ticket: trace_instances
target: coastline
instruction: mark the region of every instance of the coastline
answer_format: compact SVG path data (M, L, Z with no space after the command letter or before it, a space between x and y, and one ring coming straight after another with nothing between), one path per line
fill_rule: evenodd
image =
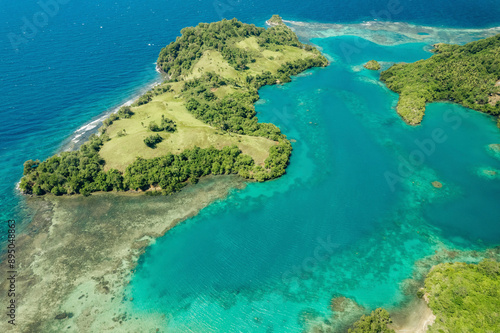
M24 292L18 298L16 331L54 332L64 330L70 332L95 331L106 332L115 329L125 332L154 332L165 325L165 315L152 313L145 318L138 314L132 317L133 301L124 299L124 291L132 276L138 260L148 246L177 224L193 216L214 201L224 199L233 189L242 189L246 184L237 176L205 177L199 184L190 186L178 193L170 196L147 197L130 194L100 193L88 198L78 197L61 197L29 198L29 204L35 212L33 220L24 233L18 235L17 244L19 263L17 287ZM0 290L7 293L7 281L1 281ZM10 325L2 320L0 330L8 330ZM142 220L145 215L148 219Z
M427 301L422 299L414 299L407 307L408 309L406 313L402 315L392 315L393 323L389 325L397 333L404 333L408 332L417 333L422 333L428 331L429 326L433 324L436 318L429 306Z
M88 141L88 138L93 134L99 135L98 129L103 125L103 121L113 114L117 113L120 108L124 106L130 106L141 96L148 91L161 84L167 75L155 63L155 71L162 76L156 79L153 82L139 87L136 92L124 102L116 105L105 110L82 125L69 136L63 140L54 154L59 154L63 152L78 150L81 145ZM20 194L24 196L24 194L19 187L21 180L20 178L15 185L15 190Z
M168 75L160 69L157 63L155 64L155 70L160 76L146 84L138 87L135 92L130 95L125 101L117 104L105 110L98 115L82 125L77 129L67 138L63 141L56 153L67 151L75 151L84 143L85 143L92 134L98 134L98 130L102 125L104 120L108 118L112 114L117 113L120 108L124 106L131 106L134 102L148 91L152 89L168 79Z
M446 247L442 243L442 247L431 256L423 258L415 263L415 267L413 277L402 282L402 285L408 295L412 295L409 299L399 306L392 309L388 309L391 314L391 318L393 321L389 326L397 333L405 333L409 332L422 333L427 332L429 328L436 320L436 316L429 305L429 295L425 292L420 299L417 295L419 291L425 291L425 281L429 274L439 265L446 263L464 262L465 263L478 263L484 259L491 259L498 260L500 257L500 246L478 250L462 250Z

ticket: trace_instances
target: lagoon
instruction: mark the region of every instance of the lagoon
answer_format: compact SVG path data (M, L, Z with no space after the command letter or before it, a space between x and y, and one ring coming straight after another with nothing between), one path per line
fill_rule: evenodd
M478 176L478 167L498 168L500 164L488 151L488 145L500 141L500 132L492 118L450 103L436 103L430 106L421 126L411 128L401 120L394 109L398 97L378 81L378 73L363 69L362 65L371 58L387 63L404 61L411 62L432 56L421 41L385 47L354 36L341 36L311 39L333 62L328 68L311 70L298 76L288 85L261 88L257 110L260 121L276 123L285 135L296 141L290 165L285 176L272 182L248 185L245 189L234 191L224 200L215 203L169 232L148 250L142 258L128 291L137 311L166 313L172 331L257 332L300 332L306 328L326 324L337 329L346 324L329 309L332 298L342 296L350 297L367 311L381 306L396 310L412 297L410 280L418 275L417 261L451 250L480 250L497 244L500 239L500 211L494 208L500 194L498 180ZM424 161L403 176L397 184L388 183L386 173L398 174L398 165L420 147L414 141L426 142L437 128L444 133L430 155L424 155ZM346 55L346 45L363 45L363 52ZM439 190L431 185L434 180L444 184Z

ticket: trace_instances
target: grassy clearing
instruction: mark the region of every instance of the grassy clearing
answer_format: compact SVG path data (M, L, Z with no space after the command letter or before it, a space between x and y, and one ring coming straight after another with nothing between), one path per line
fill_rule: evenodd
M237 91L241 91L242 90L234 86L226 85L227 86L223 86L210 90L220 99L221 99L225 96L233 93Z
M220 52L212 50L208 50L203 53L201 58L196 62L192 68L191 73L183 79L188 80L202 76L206 72L214 72L217 74L227 78L237 79L241 79L241 74L237 71L224 60Z
M256 62L248 65L250 74L260 74L265 71L276 72L279 67L287 62L292 62L299 59L305 59L316 55L301 49L289 46L281 46L274 51L270 50L262 50L261 55L263 57L258 58Z
M103 145L100 151L101 157L106 161L105 170L113 168L122 171L138 157L147 158L159 157L171 153L179 153L186 149L195 147L206 148L213 146L218 149L235 144L246 154L250 155L256 163L262 165L269 154L269 148L276 143L266 138L235 134L219 131L197 119L185 109L183 100L175 97L175 93L170 92L158 96L148 104L133 108L134 116L129 119L123 119L116 121L108 127L107 132L111 139ZM151 121L160 122L162 115L176 122L178 130L174 133L158 132L165 139L158 144L156 149L152 149L146 146L142 140L153 133L147 127ZM126 135L120 137L117 133L125 131Z
M237 71L226 61L218 51L212 50L205 51L202 56L193 66L190 74L185 76L184 79L187 80L200 77L204 72L213 72L224 77L238 80L243 83L247 75L254 75L261 74L266 71L276 72L279 67L287 62L292 62L299 59L305 59L316 55L303 49L285 45L277 46L275 50L264 49L259 46L255 37L249 37L235 44L246 51L256 51L257 56L255 63L249 63L247 71Z
M273 50L261 48L258 44L256 37L249 37L235 44L241 48L248 51L258 51L259 55L255 63L248 64L249 69L245 71L246 75L250 74L252 75L261 74L265 71L276 72L279 67L287 62L292 62L296 60L316 56L312 53L305 50L290 46L282 45L278 46Z
M253 37L249 37L236 43L236 46L246 50L253 50L260 51L260 47L255 36L251 36Z

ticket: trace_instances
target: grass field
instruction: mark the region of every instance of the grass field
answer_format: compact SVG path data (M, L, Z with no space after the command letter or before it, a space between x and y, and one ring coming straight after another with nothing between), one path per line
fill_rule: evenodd
M195 147L206 148L212 146L219 148L236 144L246 154L250 155L257 164L263 165L265 160L268 156L270 147L278 143L262 137L240 135L221 131L197 119L187 111L181 91L184 81L199 77L206 72L214 72L223 77L237 80L241 83L245 82L246 76L260 74L267 70L273 73L285 62L315 56L310 52L298 48L286 46L278 46L275 51L260 48L255 37L249 37L237 43L238 47L251 51L255 51L256 61L248 65L249 69L242 71L238 71L231 67L218 51L212 50L205 51L203 55L193 66L189 74L179 82L168 83L172 86L172 91L156 96L149 103L133 108L134 115L128 119L120 119L113 122L106 131L111 140L106 142L100 150L100 155L105 161L105 171L113 168L122 171L138 157L147 158L159 157L169 153L179 153L186 149ZM164 140L154 149L147 147L144 142L145 137L155 134L148 129L149 123L153 121L160 123L162 115L176 123L177 129L174 133L158 132ZM212 90L217 97L221 98L243 88L227 85ZM119 136L119 132L126 135Z
M203 55L193 67L190 74L183 78L187 80L199 77L205 72L213 72L224 77L238 80L243 83L246 76L251 75L261 74L265 71L269 71L275 73L282 64L296 60L316 56L312 53L295 47L287 46L278 46L276 50L272 51L267 49L263 49L259 46L255 37L250 37L236 43L238 47L248 51L255 51L256 58L256 62L247 64L248 69L244 71L238 71L228 64L227 62L218 51L212 50L205 51Z
M263 73L265 71L276 72L281 65L287 62L291 62L295 60L309 58L307 57L315 56L310 52L295 47L287 46L277 46L276 50L272 51L267 49L263 49L259 46L255 37L249 37L235 44L239 47L248 51L252 51L254 50L258 52L258 56L255 63L248 64L249 69L245 71L245 75L254 75Z
M218 51L210 50L206 50L202 56L194 66L192 67L191 74L185 77L185 80L187 80L199 77L205 72L214 72L217 74L227 78L240 79L241 75L223 59L222 55Z
M235 144L245 153L253 157L256 164L263 164L269 153L269 149L275 142L265 138L230 133L219 131L197 119L185 109L183 100L175 97L175 93L166 93L157 97L148 104L134 108L135 115L129 119L122 119L114 122L107 130L111 140L105 143L100 151L100 155L106 162L105 169L115 168L122 171L138 157L147 158L159 157L171 153L179 153L186 149L196 147L205 148L212 146L219 148ZM158 132L165 139L154 149L148 148L142 140L153 133L146 127L152 120L159 124L162 115L176 122L177 129L174 133ZM125 129L126 135L119 137L117 132L121 132Z

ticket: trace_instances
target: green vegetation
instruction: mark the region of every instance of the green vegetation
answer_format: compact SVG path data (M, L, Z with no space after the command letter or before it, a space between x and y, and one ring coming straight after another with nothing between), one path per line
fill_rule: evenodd
M436 317L436 321L430 328L429 332L500 332L500 263L493 260L487 259L477 264L453 263L440 264L434 267L425 280L425 291L428 295L429 305Z
M167 84L162 84L145 93L145 94L138 98L138 100L132 105L134 106L138 106L146 104L150 102L153 98L154 97L163 94L163 93L171 91L171 85Z
M148 159L138 158L135 162L128 166L124 174L115 169L104 171L104 162L100 157L98 153L103 143L102 138L93 135L89 142L85 144L77 152L65 152L50 158L43 162L30 160L24 163L24 176L21 181L21 187L27 192L39 195L50 193L55 195L70 194L79 194L88 195L92 192L98 191L125 190L147 190L151 188L159 188L159 192L166 194L173 193L186 185L185 181L196 183L200 177L207 175L232 174L236 173L248 179L253 171L254 161L250 156L243 154L236 146L226 147L220 150L214 148L202 149L197 147L191 150L186 150L179 155L169 154L160 158ZM284 167L279 148L274 150L266 162L269 168L276 169L275 176ZM253 175L258 180L268 179L267 172L262 171Z
M222 98L217 98L215 94L209 90L226 84L221 77L209 74L203 77L186 82L184 89L184 95L187 99L186 108L190 112L197 118L223 131L227 131L235 133L266 137L274 141L279 140L281 134L278 128L274 124L258 123L253 105L258 99L258 95L256 90L239 90L231 94L227 94Z
M253 157L256 165L264 165L266 159L269 155L270 147L276 145L276 142L262 137L244 135L223 131L195 118L186 108L184 100L174 92L170 92L157 97L150 103L134 108L135 114L132 118L116 121L110 126L106 128L106 133L112 139L105 142L99 153L106 162L104 166L105 170L114 169L124 172L127 166L134 162L137 157L148 159L165 156L170 153L177 154L187 149L191 149L195 147L206 148L212 146L218 149L228 146L237 145L243 153ZM151 121L160 124L162 115L175 122L176 126L176 132L150 132L148 126ZM159 134L164 140L153 149L147 149L143 141L146 137L155 133ZM218 88L214 93L222 96L229 92L226 88ZM127 135L122 137L118 136L125 128Z
M170 80L155 87L139 98L133 105L124 107L104 121L99 136L94 136L76 152L61 153L44 161L27 161L20 187L24 193L43 194L89 194L96 191L140 190L157 193L169 194L181 188L188 182L195 182L202 176L234 173L248 179L263 181L279 177L285 173L292 149L291 144L275 125L258 122L253 104L258 100L258 89L264 85L289 82L292 76L312 67L327 65L327 60L313 46L301 44L294 33L285 25L264 29L242 23L236 20L224 21L182 29L182 36L160 51L157 65L169 75Z
M117 113L117 116L122 119L127 119L131 117L134 113L131 108L130 106L122 106Z
M51 157L44 162L29 160L24 163L24 177L21 179L20 188L27 193L32 193L38 195L49 193L56 195L60 195L68 193L79 193L87 196L90 192L99 191L123 190L123 178L121 173L114 169L104 172L104 160L100 157L98 153L107 137L103 136L98 137L93 134L88 143L82 145L78 151L70 152L65 152Z
M315 49L300 43L296 35L285 25L274 26L268 29L257 27L253 25L244 24L234 19L210 23L201 23L196 27L189 27L181 30L181 36L161 50L158 60L159 67L173 79L179 79L180 76L189 74L192 67L203 55L205 51L210 50L218 51L226 62L235 69L241 71L247 69L249 64L257 61L258 52L242 49L235 44L248 37L256 37L260 47L273 51L279 46L288 46L300 48L307 48L307 51L313 52L324 66L328 61ZM317 65L311 64L311 68Z
M371 60L364 65L364 66L366 69L373 70L377 71L381 69L381 67L379 63L375 60Z
M245 176L252 170L253 160L250 156L242 154L238 147L232 146L218 150L214 148L203 149L195 148L191 150L187 150L178 155L170 154L163 157L148 160L142 159L138 159L126 169L124 180L127 186L132 189L139 190L137 189L145 190L151 187L160 187L163 193L172 193L182 188L187 180L195 184L200 177L212 174L214 175L238 173Z
M424 115L426 103L437 101L452 101L469 108L491 114L496 116L500 115L500 34L492 37L466 44L462 46L441 44L436 45L435 54L431 58L410 64L397 64L381 73L381 80L385 82L390 89L400 94L397 111L407 123L414 125L420 123Z
M163 115L162 116L160 124L159 126L155 121L151 121L148 126L148 129L153 132L159 132L163 131L170 132L175 132L176 130L176 125L174 121L167 118Z
M151 135L147 137L144 139L144 143L149 147L154 149L158 143L159 143L163 141L163 138L158 134L154 134L156 135Z
M388 324L393 323L387 310L380 308L373 311L372 311L370 315L363 315L360 320L354 323L352 328L347 331L350 333L390 333L395 331L387 327Z
M284 25L284 24L281 17L278 15L274 15L266 22L270 25Z
M485 259L478 264L454 263L445 263L434 266L425 279L425 288L420 289L417 293L418 298L426 298L429 306L436 318L433 324L429 327L428 332L432 333L481 332L500 332L500 263L492 259ZM386 325L392 323L388 312L384 309L379 308L367 316L363 316L347 331L351 333L384 332L395 332Z

